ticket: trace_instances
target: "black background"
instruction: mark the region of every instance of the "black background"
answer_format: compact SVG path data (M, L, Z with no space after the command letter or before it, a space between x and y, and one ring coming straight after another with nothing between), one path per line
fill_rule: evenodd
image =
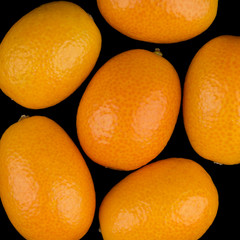
M85 159L92 175L95 184L97 203L95 217L89 232L81 239L86 240L102 240L101 234L98 231L99 226L98 217L98 208L103 198L110 189L130 172L118 171L107 169L91 161L83 152L78 142L75 123L77 108L82 95L87 85L97 70L110 58L119 53L130 49L139 48L146 49L152 51L157 47L161 49L163 56L173 64L179 75L183 87L184 79L189 65L193 57L201 46L214 37L225 34L236 35L240 35L240 29L239 24L240 20L238 2L234 0L219 0L219 4L217 16L210 28L200 35L190 40L184 42L172 44L155 44L133 40L123 35L115 30L109 25L105 21L99 12L95 0L78 0L73 2L81 6L84 10L92 15L102 35L102 49L98 60L94 68L89 76L85 81L72 95L62 102L53 107L40 110L33 110L22 107L14 102L0 91L0 137L9 126L17 121L21 115L44 115L54 120L61 126L62 126L79 148ZM213 224L203 236L201 240L219 239L225 235L227 239L240 239L239 225L240 205L240 196L238 192L240 185L240 165L229 166L223 165L218 165L204 159L197 155L191 147L185 132L182 119L182 112L180 112L177 124L169 143L156 159L163 159L171 157L182 157L194 160L203 166L212 178L218 190L220 203L217 216ZM48 2L43 0L17 1L8 0L6 3L0 5L0 41L15 22L27 13L42 4ZM0 217L1 239L19 240L23 239L13 227L7 217L1 204L0 206Z

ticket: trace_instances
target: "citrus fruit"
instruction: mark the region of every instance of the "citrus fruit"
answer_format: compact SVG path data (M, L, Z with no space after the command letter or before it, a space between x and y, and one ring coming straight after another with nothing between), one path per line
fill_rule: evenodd
M171 43L178 42L190 39L204 32L212 23L216 17L218 5L218 0L164 0L160 1L142 0L97 0L98 7L102 15L109 24L115 29L131 38L147 42L162 43Z
M144 165L153 159L163 150L170 138L174 129L178 116L181 98L181 88L179 78L177 73L173 66L164 58L153 52L141 49L136 49L123 52L115 56L106 62L96 73L91 80L83 95L78 108L77 117L77 130L80 143L86 154L94 161L99 164L113 169L124 170L132 170Z
M23 119L9 127L3 135L0 141L0 175L1 197L2 203L7 214L13 225L24 238L34 240L79 240L88 230L92 222L95 210L95 192L93 182L89 171L85 162L78 149L63 129L56 123L48 118L40 116L36 116Z
M159 239L170 240L197 240L204 234L213 222L217 213L218 207L218 192L211 178L208 174L200 165L190 159L171 158L152 163L141 168L130 174L111 189L104 198L100 206L99 213L100 228L104 240L139 240Z
M58 1L44 4L25 15L16 23L12 27L5 36L0 45L0 87L3 92L17 103L27 108L38 109L52 106L62 101L75 91L85 79L93 68L98 58L101 46L101 35L91 16L85 12L82 8L73 3L62 1Z
M235 164L240 163L240 73L240 38L235 36L224 35L215 38L206 43L197 53L190 64L186 77L184 88L183 107L184 125L190 142L194 150L201 156L206 159L223 164Z

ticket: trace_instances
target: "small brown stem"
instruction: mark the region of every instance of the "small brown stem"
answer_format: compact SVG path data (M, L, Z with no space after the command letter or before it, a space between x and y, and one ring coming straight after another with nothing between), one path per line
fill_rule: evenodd
M28 115L21 115L20 120L19 118L18 122L29 117Z
M155 48L155 49L154 53L160 56L163 56L162 51L161 53L160 48Z

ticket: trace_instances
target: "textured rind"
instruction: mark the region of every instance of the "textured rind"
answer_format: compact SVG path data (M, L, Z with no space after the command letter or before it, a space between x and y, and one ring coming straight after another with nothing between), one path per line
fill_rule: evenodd
M101 49L101 35L99 30L90 15L77 5L70 2L61 1L44 4L25 15L19 21L14 24L5 36L0 46L0 87L3 92L17 103L25 107L35 109L50 107L62 101L75 91L86 78L95 65Z
M115 169L130 170L143 166L154 158L163 150L170 138L174 129L177 119L179 111L181 99L181 89L178 75L174 68L167 60L152 52L140 49L135 49L120 54L112 58L101 67L92 79L86 89L80 102L77 115L77 130L80 143L86 154L94 161L104 166Z
M215 38L206 43L198 52L193 59L188 71L184 85L183 104L183 109L184 123L187 134L191 144L195 151L204 158L223 164L236 164L240 163L240 112L239 108L240 104L240 50L240 37L223 35Z
M194 37L205 31L212 23L216 17L218 5L218 0L163 0L159 1L141 0L99 0L97 1L100 12L110 25L122 33L134 39L150 42L159 43L170 43L183 41Z
M150 164L130 174L113 187L104 198L100 206L99 213L99 218L102 236L104 240L139 240L159 239L170 240L197 240L205 233L214 220L218 209L218 192L211 178L205 170L198 164L192 160L177 158L170 158L172 159L160 160Z
M1 200L5 210L12 224L24 238L36 240L51 240L55 239L64 240L79 240L88 230L92 222L95 210L95 192L93 182L90 173L84 160L79 151L72 141L61 127L51 120L45 117L37 116L21 120L9 127L3 135L0 142L0 172Z

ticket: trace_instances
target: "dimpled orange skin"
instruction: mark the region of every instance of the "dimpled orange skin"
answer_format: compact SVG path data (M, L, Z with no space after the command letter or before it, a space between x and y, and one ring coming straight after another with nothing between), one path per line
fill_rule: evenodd
M188 71L184 87L183 108L184 124L190 142L195 151L204 158L218 163L231 165L240 163L240 73L240 38L235 36L228 36L224 35L212 39L201 48L193 59Z
M38 240L79 240L88 230L92 222L95 210L95 192L91 176L86 164L79 151L75 145L62 128L53 121L45 117L35 116L20 121L9 127L3 135L0 142L0 175L1 199L6 212L13 225L25 239Z
M52 106L62 101L75 91L86 78L94 66L100 53L101 43L101 35L91 16L85 12L82 8L77 5L70 2L58 1L44 4L24 16L16 23L11 28L4 38L0 46L0 87L3 92L17 103L27 108L38 109Z
M159 1L155 0L97 0L98 7L105 20L115 29L131 38L144 41L158 43L171 43L178 42L190 39L204 32L212 23L216 17L218 5L218 0L163 0Z
M178 75L173 66L164 58L152 52L141 49L136 49L124 52L113 57L100 68L90 82L83 95L79 105L77 116L77 130L80 143L86 154L95 162L106 167L119 170L132 170L141 167L153 159L163 150L170 138L175 126L179 112L181 97L181 89Z
M151 239L168 240L197 240L205 233L214 220L218 209L218 192L211 178L205 170L198 164L192 160L176 158L169 158L171 159L161 160L147 165L129 175L110 190L101 203L99 211L99 218L101 231L104 240L147 240Z

